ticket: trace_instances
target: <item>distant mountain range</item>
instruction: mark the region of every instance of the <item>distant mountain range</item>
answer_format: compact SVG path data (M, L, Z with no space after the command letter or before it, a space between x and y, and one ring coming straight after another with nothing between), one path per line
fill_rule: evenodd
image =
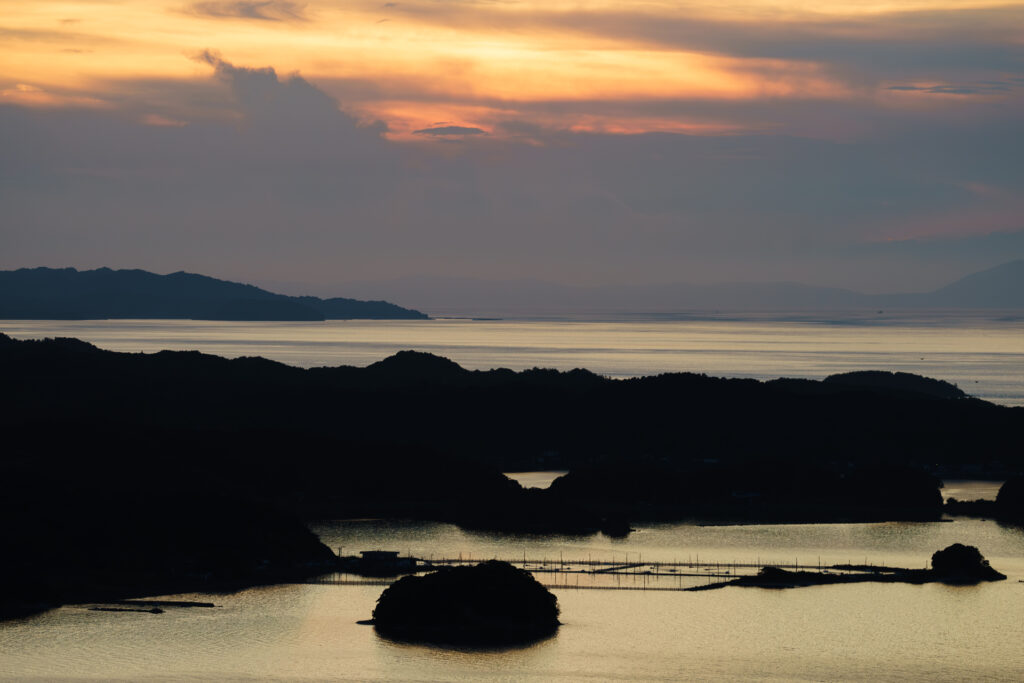
M793 283L740 283L705 285L682 284L578 287L531 280L497 281L440 277L410 277L385 282L344 284L347 292L367 298L399 300L420 310L401 307L386 301L282 295L253 286L182 272L160 275L141 270L88 270L39 268L0 272L0 319L94 319L117 318L312 321L330 319L427 319L422 310L441 315L486 316L498 315L679 314L715 312L800 311L854 311L950 309L1024 309L1024 260L1017 260L965 277L930 293L866 294L850 290Z
M530 315L604 313L674 313L708 311L792 311L807 310L832 311L895 309L1024 309L1024 260L1016 260L963 278L949 285L928 293L866 294L841 288L819 287L789 282L700 285L684 284L577 287L532 280L490 281L465 278L413 277L383 282L352 282L344 286L356 296L370 294L397 300L435 314L490 315L526 314Z
M160 275L141 270L113 270L106 268L91 270L36 268L0 272L0 319L113 319L118 318L283 321L318 321L328 319L427 319L426 314L382 301L364 301L354 299L280 295L252 286L184 272Z

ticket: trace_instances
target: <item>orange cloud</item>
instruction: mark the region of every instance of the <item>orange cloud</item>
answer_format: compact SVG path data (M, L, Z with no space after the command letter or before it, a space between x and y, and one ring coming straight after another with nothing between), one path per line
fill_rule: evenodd
M102 107L107 105L101 100L84 96L63 94L50 92L39 87L23 83L19 83L11 87L0 90L0 101L30 107Z
M516 3L356 2L313 6L288 0L149 0L112 4L105 0L32 0L0 0L1 71L9 81L3 99L32 106L75 106L87 102L150 109L153 93L140 93L132 104L131 84L158 81L177 82L209 78L209 71L186 57L213 47L238 64L273 66L280 73L298 72L313 82L372 83L355 102L339 96L341 103L364 116L386 120L396 139L444 118L460 119L470 125L497 118L535 116L538 123L565 129L615 131L670 130L712 134L743 128L734 117L713 121L620 112L618 119L599 111L564 117L524 110L522 103L613 101L622 102L713 100L745 106L751 101L838 101L902 108L912 99L927 99L924 108L952 106L950 100L977 95L977 84L999 82L1024 55L1016 28L1024 18L1024 4L993 7L971 0L884 0L822 2L812 11L787 0L747 0L743 5L697 0L685 4L654 0L635 7L616 2L525 1ZM174 121L189 117L182 107L202 107L199 101L152 113ZM37 84L48 95L12 91L15 83ZM983 96L993 99L1017 96L990 84ZM747 130L785 126L781 121L756 121ZM476 109L486 110L486 119L467 115Z

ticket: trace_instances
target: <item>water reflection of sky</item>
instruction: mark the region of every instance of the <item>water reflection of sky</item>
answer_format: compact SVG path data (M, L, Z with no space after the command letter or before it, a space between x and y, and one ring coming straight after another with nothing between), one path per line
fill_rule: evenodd
M560 469L560 471L543 471L521 472L509 472L503 473L508 477L516 481L525 488L548 488L554 479L568 472Z
M0 677L12 680L263 680L573 682L582 680L657 681L821 680L868 681L945 680L1015 680L1024 666L1024 653L1019 645L1019 584L1006 582L975 587L872 585L829 586L789 591L732 588L700 593L556 589L563 625L555 637L527 647L479 652L389 642L356 621L370 616L381 586L278 586L213 597L218 609L168 611L163 615L98 613L67 607L36 618L0 624Z
M1024 532L983 520L958 520L950 523L738 526L649 525L621 541L601 537L535 537L465 532L448 524L364 520L320 523L315 529L330 546L345 544L346 552L383 547L418 554L463 552L478 557L516 555L584 558L588 555L654 561L700 555L702 561L798 557L802 561L862 561L919 566L937 549L957 541L976 545L1010 581L973 586L861 584L817 587L788 591L730 588L702 593L556 589L564 623L556 637L531 646L494 652L474 652L390 642L355 622L370 616L381 586L290 585L263 587L230 594L179 598L213 600L217 609L169 610L164 614L92 612L69 606L32 618L0 623L0 679L233 680L457 681L702 680L823 680L894 681L917 680L1016 680L1024 667L1024 652L1019 643L1024 553ZM626 576L619 581L643 583L644 578Z
M962 501L981 500L979 499L995 500L1003 481L953 480L945 480L942 490L942 495L944 500L952 497Z

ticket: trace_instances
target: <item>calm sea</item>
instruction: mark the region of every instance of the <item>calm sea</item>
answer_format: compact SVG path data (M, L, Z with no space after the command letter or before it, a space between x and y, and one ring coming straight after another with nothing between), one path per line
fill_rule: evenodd
M24 620L0 623L0 678L11 680L119 680L576 681L776 680L781 681L1019 681L1024 673L1024 621L1024 532L984 520L960 520L946 523L908 523L702 527L678 524L643 527L625 540L612 540L603 536L538 538L465 532L449 525L371 521L325 522L314 527L325 542L346 552L382 548L423 556L506 557L670 561L699 556L702 561L853 562L922 566L934 551L956 541L976 544L995 567L1009 575L1008 581L972 586L865 584L815 587L785 591L731 587L705 593L575 589L576 577L562 578L571 585L556 589L564 624L555 637L525 648L500 651L451 650L389 642L356 621L370 617L381 586L283 585L212 597L214 609L169 609L163 614L94 612L69 606ZM643 576L622 578L626 585L643 585ZM209 600L209 596L185 595L177 599ZM674 585L674 578L661 579L663 585Z
M405 348L443 355L470 369L549 367L563 369L582 367L607 376L619 378L668 372L693 372L732 377L775 378L780 376L818 378L837 372L870 369L910 372L951 381L969 394L1005 405L1024 405L1024 319L981 316L919 315L897 318L803 316L793 320L770 319L618 321L576 321L524 320L332 321L316 323L185 321L0 321L0 331L20 339L71 335L117 351L154 352L163 349L193 349L229 357L259 355L296 366L367 365Z

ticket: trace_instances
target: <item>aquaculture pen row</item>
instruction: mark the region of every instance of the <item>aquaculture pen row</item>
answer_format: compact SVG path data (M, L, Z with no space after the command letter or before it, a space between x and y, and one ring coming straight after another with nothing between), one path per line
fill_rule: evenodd
M402 557L415 560L419 566L426 568L477 564L489 560L501 560L532 572L573 571L573 567L584 567L592 572L659 573L665 572L670 575L678 575L679 569L686 569L734 575L740 570L758 570L764 567L772 567L795 571L834 571L848 573L868 572L885 568L870 565L865 557L863 564L854 565L852 561L841 565L822 564L820 556L814 564L802 564L794 557L793 562L764 560L759 557L753 562L740 562L700 561L699 555L689 557L685 560L643 562L642 553L636 553L636 559L631 562L627 552L624 560L580 559L566 559L560 554L559 558L530 558L525 555L512 557L484 556L459 553L459 556L414 558L411 553Z
M415 558L418 571L428 571L436 568L475 564L490 559L500 559L535 574L544 587L607 590L657 590L672 591L685 590L703 582L694 579L706 579L708 584L730 580L738 576L752 574L766 566L796 571L848 573L862 573L882 569L868 564L866 560L863 565L823 565L819 559L815 564L800 564L798 557L791 562L763 561L759 558L754 562L701 562L698 557L685 560L644 562L638 552L636 562L617 560L571 559L531 558L524 556L512 558L484 557L461 554L457 557ZM335 585L390 585L394 579L367 578L352 578L352 574L341 573L311 580L316 583ZM581 584L580 576L587 580Z
M576 581L570 581L571 574L560 574L566 580L559 582L540 582L545 588L558 589L603 590L621 590L682 591L692 587L692 583L683 586L680 579L679 585L656 584L645 575L638 575L635 581L624 585L619 581L613 584L579 584L579 574L575 575ZM390 579L362 579L342 578L338 575L328 575L309 579L301 583L321 585L350 586L390 586L398 577ZM731 577L707 575L709 582L713 579L726 580ZM623 575L616 575L619 580Z
M532 572L566 572L581 571L591 573L629 573L674 576L678 575L703 576L709 573L733 576L742 571L752 572L768 566L794 571L833 571L847 573L868 572L884 568L870 565L866 561L861 565L836 565L822 564L819 557L815 564L800 564L798 557L791 561L771 561L758 559L754 562L740 562L700 561L699 557L685 560L643 562L641 555L634 562L618 560L528 558L524 557L509 558L460 556L418 559L425 567L438 567L476 564L485 560L499 559Z

